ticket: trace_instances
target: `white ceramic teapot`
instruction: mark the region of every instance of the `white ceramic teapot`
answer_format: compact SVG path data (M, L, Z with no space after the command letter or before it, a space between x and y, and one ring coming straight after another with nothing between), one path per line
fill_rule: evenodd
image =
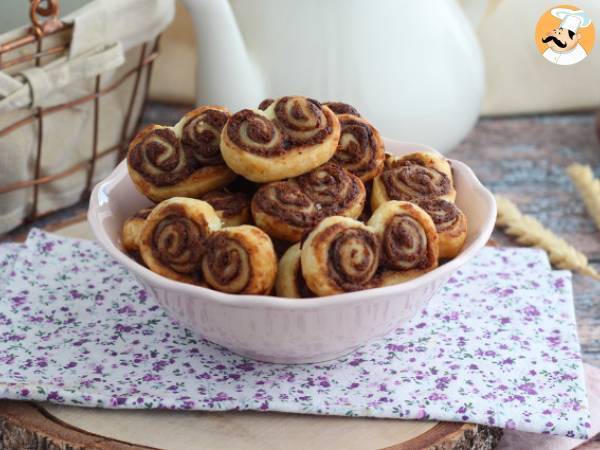
M352 104L386 136L405 141L423 142L445 152L462 140L477 118L484 89L484 74L481 54L473 29L456 0L422 0L411 2L392 0L191 0L183 0L194 19L198 47L197 103L222 104L234 111L255 106L264 98L295 94L308 96L324 101L342 101Z

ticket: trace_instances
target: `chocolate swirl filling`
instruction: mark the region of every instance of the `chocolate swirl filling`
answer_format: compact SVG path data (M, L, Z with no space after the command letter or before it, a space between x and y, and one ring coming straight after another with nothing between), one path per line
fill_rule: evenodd
M173 131L167 128L157 128L147 132L140 141L130 151L128 155L128 164L145 179L154 185L159 187L175 185L188 177L193 171L192 158L188 150L182 148L179 140Z
M279 218L289 224L301 228L309 228L315 225L319 218L315 204L309 197L296 186L286 182L275 182L264 185L255 193L254 200L260 208L265 213Z
M251 280L252 274L252 269L249 259L248 251L241 241L230 236L223 232L216 232L206 240L205 247L204 256L202 260L202 271L205 281L214 288L225 292L234 293L238 293L244 290Z
M322 143L333 131L333 126L330 115L325 114L321 104L317 100L300 97L288 97L281 97L275 105L274 109L277 122L285 132L290 146L308 146Z
M249 207L249 198L245 193L239 192L215 191L211 191L200 198L207 202L217 211L221 212L223 218L227 218L236 216Z
M327 102L323 104L327 106L337 115L346 114L350 114L359 117L361 116L358 110L352 106L346 103L340 102Z
M267 98L260 102L259 106L258 104L258 109L265 111L275 100L271 98Z
M451 191L451 182L447 175L434 169L418 165L407 165L398 167L394 169L384 171L380 176L386 191L389 198L395 200L409 200L427 197L438 197L446 195Z
M264 157L275 156L279 156L285 153L288 148L288 143L284 142L284 135L278 125L266 117L248 109L244 109L234 114L231 118L227 126L227 134L230 140L239 147L251 153Z
M333 226L329 231L333 229L338 234L330 245L328 254L329 274L339 287L347 291L360 290L373 279L378 267L379 257L379 244L375 235L367 230L359 228L345 228Z
M378 162L376 158L377 154L377 144L372 127L368 124L364 122L352 119L345 119L340 121L341 127L341 134L337 149L333 159L352 173L360 177L376 168Z
M426 234L421 224L414 218L406 214L394 215L387 223L384 230L382 238L382 261L387 267L398 270L421 269L428 267L433 256L429 254L429 248Z
M303 192L314 202L317 204L317 208L321 217L325 217L335 215L347 208L350 203L356 200L360 191L360 180L352 176L344 169L334 163L327 163L307 173L296 178L295 181Z
M459 219L460 215L459 209L452 203L442 199L420 199L415 201L415 203L427 212L433 220L434 223L438 232L442 232L454 227Z
M181 208L174 205L165 212L165 217L160 220L155 227L152 236L152 250L153 256L166 266L176 272L183 274L191 274L199 267L201 255L200 247L207 234L206 227L204 229L195 222L185 216L185 211Z
M182 143L184 148L188 148L190 152L199 166L211 166L224 164L220 149L220 139L221 131L228 119L228 113L215 109L206 110L194 117L190 117L185 123L182 130Z
M394 169L407 166L411 166L415 165L422 166L426 166L422 160L417 158L403 158L399 159L394 157L390 155L386 155L385 166L385 170Z

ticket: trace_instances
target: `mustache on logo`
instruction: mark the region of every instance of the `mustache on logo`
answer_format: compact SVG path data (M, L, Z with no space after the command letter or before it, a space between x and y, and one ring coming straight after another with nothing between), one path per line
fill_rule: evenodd
M561 48L564 48L568 45L557 38L554 36L548 36L544 38L542 38L542 42L545 43L549 43L547 42L553 41L557 46Z

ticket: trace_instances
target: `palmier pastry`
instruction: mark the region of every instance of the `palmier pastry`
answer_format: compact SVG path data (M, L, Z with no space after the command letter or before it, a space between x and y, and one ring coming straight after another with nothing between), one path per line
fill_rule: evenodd
M211 232L218 230L221 226L221 221L210 204L200 200L178 197L174 197L158 204L149 215L143 227L139 243L140 254L145 264L153 271L159 274L178 281L193 282L197 280L195 275L200 268L202 250L205 240Z
M314 100L303 97L282 97L271 104L265 111L245 109L234 114L228 121L221 134L221 149L224 160L233 171L255 182L267 182L281 180L308 172L329 160L335 152L339 138L340 126L336 115L327 107Z
M292 298L302 298L315 297L315 294L307 286L302 273L301 264L301 250L300 243L296 243L287 250L279 261L277 277L275 288L276 288L276 294L281 297Z
M143 208L131 217L125 220L122 230L121 237L123 248L128 252L139 251L139 238L140 238L142 229L148 216L152 210L152 208Z
M329 162L305 174L290 180L290 182L294 183L316 203L322 217L337 215L356 218L361 214L366 198L366 191L364 185L359 178L337 164Z
M127 159L130 176L139 191L155 202L176 196L197 197L212 190L225 186L235 178L235 174L225 165L220 152L220 133L229 116L225 108L213 106L205 106L189 112L173 127L150 125L138 133L130 144Z
M214 209L221 220L224 227L228 227L240 225L248 223L250 218L250 199L244 192L230 192L223 189L209 192L200 198L209 203Z
M382 173L375 178L371 197L371 206L374 211L383 203L390 200L401 200L408 201L423 198L440 198L453 202L456 196L456 192L454 188L451 169L447 161L440 156L430 153L415 153L401 157L388 157L385 164L386 167Z
M454 204L441 199L419 199L414 202L428 213L433 220L439 237L439 258L446 259L454 258L460 251L463 245L467 235L467 220L465 214Z
M350 114L357 117L361 116L359 112L356 108L349 104L341 102L325 102L324 105L328 106L335 114L339 115L346 114Z
M395 283L409 279L433 269L438 266L439 246L438 235L433 220L423 209L413 203L402 201L390 201L381 205L373 214L367 223L375 232L381 243L381 265L384 270L382 285Z
M251 207L254 220L256 224L270 235L274 237L292 242L297 242L305 232L314 227L319 220L327 216L340 215L356 218L360 215L364 207L366 196L365 188L360 179L334 163L327 163L305 174L284 182L276 182L267 184L260 188L253 198Z
M234 227L228 227L211 234L205 242L201 265L201 269L204 281L212 288L223 292L241 294L266 294L270 292L274 285L277 273L277 259L271 240L268 235L258 228L250 225L242 225Z
M264 230L271 236L278 239L294 242L300 240L305 230L312 228L318 221L320 216L315 202L296 185L288 182L280 181L263 185L253 197L251 204L252 215L257 226Z
M333 160L365 182L369 181L376 177L383 169L385 156L384 145L379 133L369 122L362 118L347 114L343 114L338 116L341 128L340 140L335 154Z
M330 295L373 287L376 277L380 256L380 243L373 229L354 219L338 216L333 216L324 219L309 233L306 239L302 244L301 255L301 267L304 278L309 289L319 296Z

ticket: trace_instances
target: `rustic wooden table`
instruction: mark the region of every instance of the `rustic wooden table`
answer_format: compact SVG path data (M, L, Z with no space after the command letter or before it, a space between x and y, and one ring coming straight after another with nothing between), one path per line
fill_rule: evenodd
M566 167L572 162L589 163L600 177L600 145L596 139L594 114L564 114L560 115L481 119L470 134L450 153L452 158L462 160L471 166L483 183L495 193L503 194L514 200L525 213L533 214L546 226L563 236L588 255L590 261L600 269L600 233L588 215L565 171ZM600 282L580 275L574 275L575 304L584 361L600 366ZM174 124L190 107L151 103L146 109L143 119L144 123ZM47 226L84 213L87 205L82 203L41 220L35 226ZM493 238L502 245L515 245L514 241L500 230L495 230ZM23 234L28 227L21 227L11 235Z
M600 149L595 130L595 119L593 114L579 114L489 119L482 119L465 140L451 153L451 157L468 163L484 184L494 192L505 195L517 203L523 212L534 215L546 226L565 238L577 248L585 253L596 268L600 268L600 232L586 211L565 170L570 163L575 162L591 165L595 170L596 176L600 176ZM600 366L600 281L574 274L573 280L576 314L584 361ZM492 237L502 245L515 245L514 241L497 228Z

